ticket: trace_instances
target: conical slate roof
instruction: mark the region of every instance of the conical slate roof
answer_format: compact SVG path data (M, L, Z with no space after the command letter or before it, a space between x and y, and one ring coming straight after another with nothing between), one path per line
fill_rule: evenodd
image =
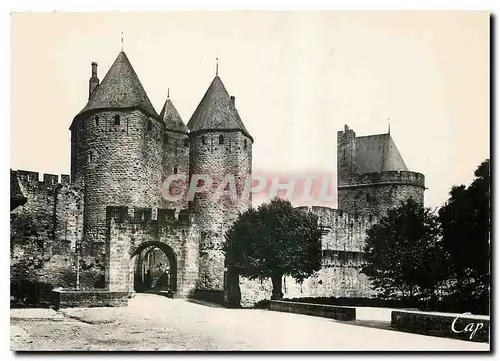
M357 173L366 173L392 171L404 171L408 170L404 161L390 134L380 134L375 135L356 137L356 167Z
M177 132L188 133L189 130L183 121L174 105L170 99L171 98L167 98L163 107L160 113L160 119L165 123L166 129Z
M230 96L220 78L216 75L187 125L191 132L203 130L240 130L249 137L252 138L243 123L232 101Z
M121 51L103 79L100 85L94 91L85 107L77 116L91 110L102 109L137 108L154 117L158 116L142 85L125 52Z

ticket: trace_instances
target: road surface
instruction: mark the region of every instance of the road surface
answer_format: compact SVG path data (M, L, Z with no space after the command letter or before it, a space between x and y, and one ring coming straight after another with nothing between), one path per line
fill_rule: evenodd
M47 309L11 309L11 350L94 350L98 351L113 350L131 351L172 350L301 350L330 350L335 351L350 350L489 350L489 344L463 341L412 334L346 323L318 317L253 309L226 309L150 294L139 294L130 301L129 307L119 308L66 309L58 311Z

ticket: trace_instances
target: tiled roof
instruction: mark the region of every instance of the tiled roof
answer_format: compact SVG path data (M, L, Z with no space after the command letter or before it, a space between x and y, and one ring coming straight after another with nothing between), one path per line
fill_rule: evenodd
M160 113L160 119L164 121L167 130L171 130L179 132L188 133L189 130L183 121L174 105L170 99L171 98L167 98L163 107Z
M356 172L359 173L381 172L388 171L404 171L408 170L403 159L390 135L391 134L378 134L380 135L375 135L356 137Z
M216 76L209 87L187 125L191 132L203 130L240 130L249 137L252 138L243 123L228 92L222 82L219 76Z
M137 108L154 117L158 116L141 83L126 54L121 51L103 79L91 96L87 104L77 116L91 110L102 109Z

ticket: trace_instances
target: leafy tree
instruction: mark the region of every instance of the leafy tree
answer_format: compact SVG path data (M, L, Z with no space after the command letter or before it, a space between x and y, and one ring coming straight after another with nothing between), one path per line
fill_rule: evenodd
M439 225L437 217L430 209L423 207L412 199L408 199L397 208L392 209L367 231L367 238L365 246L365 263L362 267L362 272L366 274L381 297L386 298L399 298L414 299L418 296L431 297L435 294L437 287L444 278L441 243L439 239Z
M489 294L490 276L490 233L491 229L490 218L490 160L485 160L478 167L474 173L475 177L472 183L467 187L463 185L453 187L450 192L450 197L444 206L439 211L439 218L442 225L443 247L449 259L449 277L454 281L453 294L465 298L480 298L487 299Z
M321 268L321 243L322 231L319 225L317 216L312 213L293 208L289 201L276 198L270 202L261 205L256 209L252 208L241 214L226 234L226 241L224 248L227 263L231 271L251 279L258 279L271 278L273 286L272 299L279 299L283 297L282 288L282 276L289 275L300 282Z

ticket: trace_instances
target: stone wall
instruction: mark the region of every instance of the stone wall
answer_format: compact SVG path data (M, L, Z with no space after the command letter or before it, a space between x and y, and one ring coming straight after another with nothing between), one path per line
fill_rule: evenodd
M210 186L202 181L197 182L199 187L204 185L213 190L203 193L196 193L190 205L190 211L195 217L201 233L199 263L200 261L200 271L197 289L203 290L223 290L224 284L224 254L221 248L225 241L224 236L226 230L236 219L239 212L243 212L251 206L251 192L244 193L245 182L252 169L252 140L239 131L223 132L215 132L190 133L190 176L192 180L195 175L208 175L213 182ZM225 179L229 175L234 181L238 196L232 199L228 194L222 194L218 200L214 195L216 189Z
M425 188L425 176L420 173L409 171L384 171L386 172L374 173L368 173L356 174L348 185L351 186L357 185L358 186L380 184L391 184L410 185L422 188Z
M344 321L352 321L356 320L356 307L349 307L326 305L295 302L281 301L271 300L269 306L269 310L274 311L293 313L329 318Z
M489 342L490 336L490 321L488 316L484 316L465 314L435 313L427 312L398 311L391 311L391 328L400 331L432 336L452 338L472 342Z
M55 188L54 212L55 216L54 221L54 238L57 243L66 246L62 250L63 253L75 251L77 242L82 240L83 234L83 211L84 205L83 196L83 192L80 186L72 184L60 184Z
M103 258L105 251L104 242L105 238L106 206L119 205L126 205L140 207L158 207L161 199L161 181L163 154L162 150L164 129L164 123L137 110L118 110L114 111L99 111L78 119L72 125L72 141L75 145L75 165L72 169L76 184L82 184L84 191L84 253Z
M18 238L28 238L39 243L41 249L44 254L64 254L67 250L67 243L64 237L61 237L62 230L58 226L62 221L64 223L72 210L64 211L60 208L61 203L74 210L81 201L80 193L78 189L69 184L69 175L61 175L61 183L59 183L59 176L51 174L42 174L42 181L39 181L39 173L22 170L16 171L21 190L28 200L23 206L19 206L15 210L11 212L11 236ZM69 233L76 234L81 225L70 222L69 228Z
M411 198L423 206L424 202L424 188L418 185L392 183L387 184L380 184L366 185L343 187L339 187L338 192L338 201L339 207L346 211L362 215L367 214L380 215L384 215L389 209L398 207L406 200Z
M366 236L366 232L371 226L377 222L377 218L370 215L365 216L349 213L345 211L327 207L315 206L310 207L298 207L305 211L311 211L318 216L318 222L324 228L326 233L322 239L322 250L331 250L355 252L363 252Z
M132 258L148 246L155 246L165 251L169 257L169 262L175 262L177 275L176 282L177 288L176 297L186 297L194 291L198 274L198 264L197 260L198 254L199 233L198 228L186 210L180 212L177 219L175 215L175 210L123 207L107 207L107 222L109 229L108 233L106 259L106 283L110 291L130 291L134 278L134 271L131 265L136 260Z
M318 216L318 222L328 232L322 238L322 267L319 272L308 278L300 285L291 277L284 277L282 290L285 298L316 297L370 297L375 295L367 276L360 272L363 261L363 252L366 236L366 231L377 222L377 218L370 216L360 216L327 207L315 206L311 207L298 207L306 211L311 211ZM272 286L270 280L258 281L251 281L241 276L240 285L243 306L250 306L261 300L270 299L272 292Z
M356 136L355 132L346 125L344 131L337 131L337 172L338 186L341 186L350 184L356 168L356 147L355 140Z
M292 277L287 276L283 278L282 290L285 298L322 297L353 297L357 298L372 297L374 294L367 276L360 272L361 261L351 261L351 265L340 262L336 265L329 265L324 257L323 262L323 267L314 275L304 280L302 284L297 283ZM251 307L260 301L271 298L272 292L272 284L270 279L258 280L250 280L244 277L240 277L241 303L242 307Z
M163 175L164 179L172 175L177 174L183 177L171 183L167 189L163 189L163 193L167 192L175 198L180 198L177 200L168 200L163 194L162 201L162 208L179 210L188 208L188 203L186 195L187 185L189 178L189 141L188 134L166 130L163 139ZM180 194L182 197L175 197Z
M56 310L63 308L69 308L82 307L86 308L93 307L123 307L127 306L129 296L128 292L111 292L100 290L85 291L57 290L52 291L52 303Z
M338 189L337 202L339 210L365 215L382 216L391 208L399 206L402 201L411 198L423 205L424 201L425 179L424 174L408 171L392 171L365 173L357 173L356 136L354 131L346 126L344 131L337 131L337 167Z

